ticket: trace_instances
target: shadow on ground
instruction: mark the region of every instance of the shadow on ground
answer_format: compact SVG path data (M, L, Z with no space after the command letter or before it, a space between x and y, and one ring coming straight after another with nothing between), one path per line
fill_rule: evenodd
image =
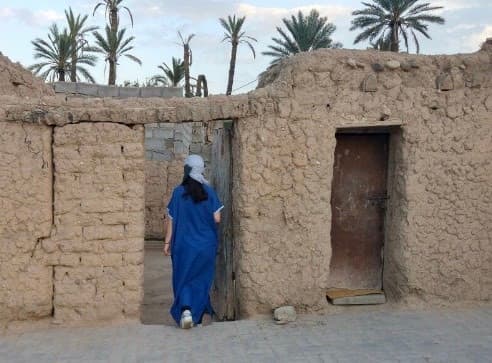
M141 323L149 325L164 325L175 326L175 323L169 313L170 307L173 301L172 284L171 275L172 277L171 258L163 254L162 249L162 242L152 241L146 241L144 260L144 296L141 314Z

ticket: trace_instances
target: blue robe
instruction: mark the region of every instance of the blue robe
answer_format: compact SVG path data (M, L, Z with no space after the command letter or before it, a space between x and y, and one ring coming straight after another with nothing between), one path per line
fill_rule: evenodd
M203 184L209 199L195 204L190 196L184 196L186 190L181 185L175 188L168 206L168 214L172 221L171 255L172 261L172 278L174 298L174 302L170 310L172 316L179 326L182 308L186 306L191 308L193 323L198 323L204 313L213 314L209 293L212 286L215 270L215 262L218 240L217 226L213 216L215 212L220 211L223 207L214 190L210 186Z

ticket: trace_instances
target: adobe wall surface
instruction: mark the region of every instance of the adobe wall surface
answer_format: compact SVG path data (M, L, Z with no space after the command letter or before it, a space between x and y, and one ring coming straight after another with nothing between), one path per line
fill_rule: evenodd
M416 303L420 301L434 302L490 301L492 292L492 205L491 201L492 189L492 74L491 49L470 55L454 56L414 56L389 53L329 50L299 55L284 62L276 74L274 70L264 78L265 88L255 91L256 95L271 95L275 100L274 113L239 120L236 124L235 187L239 258L238 289L243 314L266 312L273 306L291 304L311 310L325 307L324 288L329 287L330 235L331 216L330 197L336 130L342 127L402 125L392 136L392 171L386 225L384 289L391 298Z
M55 128L53 148L55 171L54 196L54 229L51 237L42 241L39 252L48 265L54 265L54 297L53 306L55 319L62 321L111 319L123 317L138 317L143 290L144 179L144 152L143 141L144 131L142 126L130 127L125 125L105 123L83 123Z
M43 82L40 78L34 77L32 73L24 68L19 64L12 63L7 57L3 56L0 51L0 95L9 95L21 97L31 97L52 96L55 94L52 88Z
M0 95L0 123L12 136L3 132L0 160L2 186L12 185L13 190L1 198L8 214L27 221L21 225L10 218L0 234L8 251L2 283L13 287L0 298L13 316L20 318L46 315L51 308L59 320L94 320L136 315L140 300L144 229L144 124L160 122L201 122L235 119L233 144L234 218L237 292L241 316L269 312L278 305L291 304L302 310L318 310L326 308L325 290L330 284L329 268L331 255L331 187L336 131L342 128L379 127L391 130L389 201L386 218L384 289L391 299L409 304L490 301L492 290L492 202L491 140L492 136L492 46L486 45L482 51L473 54L450 56L419 56L370 51L323 50L290 58L264 76L261 88L246 95L209 97L205 99L90 99L64 99L48 97L24 99ZM36 273L27 275L41 282L38 289L23 293L13 288L25 275L5 271L25 271L32 265ZM38 178L26 178L9 166L23 159ZM16 203L26 208L26 202L11 197L18 192L43 212L26 209L17 216ZM26 132L42 146L43 153L32 153L26 144ZM54 178L53 224L48 223L51 178ZM49 160L51 139L54 164L43 169L41 160ZM28 311L24 308L26 299L34 301ZM12 263L17 255L28 264Z
M51 145L52 135L50 127L17 123L0 122L0 274L0 321L32 319L50 315L52 310L53 280L52 282L53 269L34 255L41 239L50 235L52 224L52 170L53 172Z

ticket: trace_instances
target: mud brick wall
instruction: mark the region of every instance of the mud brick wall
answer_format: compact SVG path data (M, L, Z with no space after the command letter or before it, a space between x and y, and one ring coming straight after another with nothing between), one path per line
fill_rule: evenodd
M0 321L32 319L50 315L52 310L52 300L53 286L52 279L53 269L34 254L41 239L50 235L52 223L52 185L51 128L47 126L0 122Z
M1 257L0 320L23 319L54 315L59 321L108 319L137 316L142 294L145 180L144 124L158 123L205 122L233 119L233 206L236 285L241 316L270 312L275 306L291 304L304 311L326 310L325 290L330 284L331 236L331 186L337 130L390 130L390 167L385 231L383 288L391 301L412 305L490 303L492 296L492 121L492 39L480 51L469 55L427 56L371 51L321 50L288 58L262 76L259 89L244 95L186 99L62 99L48 95L40 99L0 95L1 144L0 149L0 178L2 211L7 217L0 221ZM181 179L182 168L177 160L175 166L167 169L166 192ZM161 182L164 171L146 173ZM189 152L196 152L192 142Z
M51 237L42 241L42 251L47 264L54 266L54 297L53 306L55 319L63 321L110 319L122 317L137 317L143 291L144 165L143 126L130 127L112 123L81 123L55 128L53 148L55 171L54 194L54 229Z
M492 67L490 51L458 56L419 56L370 51L322 50L309 54L302 54L288 59L265 75L256 94L258 103L268 111L255 117L238 120L235 126L235 207L238 262L237 283L241 312L246 315L269 311L273 307L288 303L307 310L323 309L326 304L324 290L329 287L331 248L331 187L336 130L367 129L391 130L389 202L387 208L383 287L391 300L413 305L464 303L472 301L490 301L492 292L492 160Z

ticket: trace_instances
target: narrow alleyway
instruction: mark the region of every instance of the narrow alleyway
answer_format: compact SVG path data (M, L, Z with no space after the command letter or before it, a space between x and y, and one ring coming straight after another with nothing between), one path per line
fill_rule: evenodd
M141 322L144 324L157 325L163 325L176 326L170 315L169 310L173 300L171 273L171 258L164 255L162 251L163 246L161 241L146 241L145 245L144 268L144 298L142 308Z

